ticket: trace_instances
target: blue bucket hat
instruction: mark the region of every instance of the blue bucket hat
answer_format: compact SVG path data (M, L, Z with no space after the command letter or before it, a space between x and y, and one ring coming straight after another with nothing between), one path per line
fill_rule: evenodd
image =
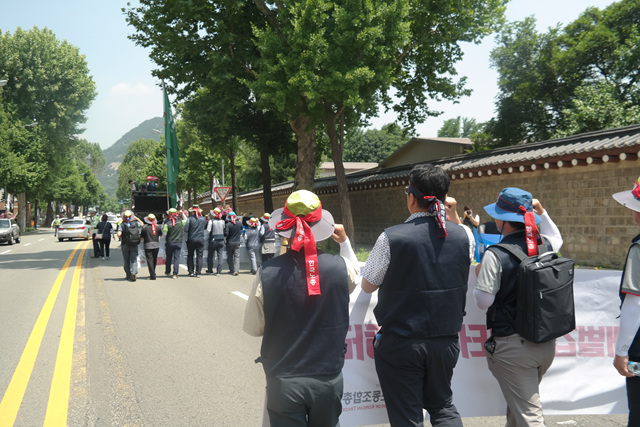
M524 212L532 212L532 196L529 192L513 187L502 189L496 203L491 204L484 207L485 211L493 218L498 220L505 221L519 222L524 223ZM538 224L541 220L539 216L534 213L535 223Z

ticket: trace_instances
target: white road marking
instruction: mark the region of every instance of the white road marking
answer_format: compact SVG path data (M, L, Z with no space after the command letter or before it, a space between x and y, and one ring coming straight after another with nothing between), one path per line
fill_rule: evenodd
M33 243L27 243L22 246L28 246L32 244Z
M5 254L11 252L11 250L7 250L1 253L0 254L0 255Z
M42 238L40 239L38 240L41 241L45 240L46 239Z
M246 301L248 301L248 296L240 292L234 291L233 290L232 294L237 296L245 300Z

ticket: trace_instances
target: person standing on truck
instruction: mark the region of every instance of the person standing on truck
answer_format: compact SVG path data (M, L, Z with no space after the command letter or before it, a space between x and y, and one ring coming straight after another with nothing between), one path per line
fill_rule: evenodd
M184 225L186 221L182 219L175 208L171 208L168 212L167 219L164 221L163 232L166 236L166 253L165 276L171 276L176 280L178 277L180 255L182 243L182 238L184 230ZM173 277L170 271L173 264Z

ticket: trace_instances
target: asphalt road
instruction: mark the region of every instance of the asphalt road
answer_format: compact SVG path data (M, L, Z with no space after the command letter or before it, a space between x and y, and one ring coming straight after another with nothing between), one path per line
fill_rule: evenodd
M261 365L253 363L259 353L260 339L247 336L241 330L246 296L250 291L253 279L244 264L238 277L204 275L198 279L184 276L174 280L163 275L163 266L158 268L158 281L149 281L146 269L140 271L136 283L125 282L119 243L113 241L110 260L94 259L91 241L58 242L48 229L24 235L21 244L0 246L0 397L0 425L38 426L43 425L94 426L186 426L255 427L261 425L264 394L264 377ZM547 418L547 425L578 426L626 426L626 415L600 416L555 416ZM464 418L466 427L504 426L504 417Z

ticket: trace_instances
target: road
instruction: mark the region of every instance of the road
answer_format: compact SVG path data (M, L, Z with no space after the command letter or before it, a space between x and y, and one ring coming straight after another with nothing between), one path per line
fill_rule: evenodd
M157 281L149 281L147 271L140 271L140 279L133 283L125 281L120 249L114 241L110 260L94 259L90 241L59 242L47 231L24 235L21 244L0 247L0 305L0 343L0 392L5 395L0 406L0 425L10 425L12 416L17 426L58 425L67 416L67 424L73 426L199 426L256 426L260 424L264 394L264 376L261 365L253 363L259 353L260 339L247 336L241 330L246 296L250 290L253 276L247 274L171 279L160 274ZM71 262L65 272L65 262ZM67 412L65 392L69 403Z
M135 283L125 281L121 253L117 242L112 243L111 260L91 258L93 251L90 241L58 242L48 229L24 235L21 244L0 246L0 361L0 425L38 426L44 425L95 426L186 426L255 427L261 425L264 390L264 377L261 365L253 363L259 352L260 340L242 333L243 310L253 279L245 265L238 277L228 275L173 279L163 276L161 267L156 281L148 280L148 272L142 269ZM547 425L626 426L625 415L548 417ZM465 426L479 427L504 425L504 417L464 418Z

